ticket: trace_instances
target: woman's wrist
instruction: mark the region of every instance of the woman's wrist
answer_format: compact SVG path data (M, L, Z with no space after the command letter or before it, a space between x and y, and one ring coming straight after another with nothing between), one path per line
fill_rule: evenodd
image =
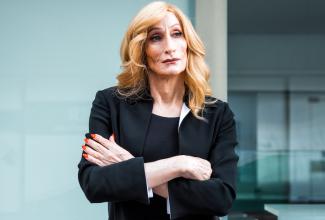
M159 160L153 162L149 162L144 164L145 171L149 187L152 188L162 184L166 183L171 180L182 176L183 169L181 163L182 157L178 156L168 158Z
M172 160L172 166L174 167L175 171L175 178L180 177L184 177L185 175L188 171L186 168L185 163L186 165L186 157L188 156L184 155L177 155L179 156L175 156L171 158Z
M168 165L169 165L168 169L170 170L172 175L173 175L173 179L179 177L181 177L185 171L185 170L182 165L182 161L183 155L180 155L172 157L165 159L168 160Z

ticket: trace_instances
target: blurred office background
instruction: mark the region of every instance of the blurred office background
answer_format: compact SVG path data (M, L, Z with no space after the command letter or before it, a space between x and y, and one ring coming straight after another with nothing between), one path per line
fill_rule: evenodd
M234 209L246 212L261 212L265 203L323 203L325 199L324 183L325 179L325 41L325 2L318 0L275 0L269 1L251 0L247 1L232 0L228 2L228 71L229 92L228 99L236 115L237 121L239 140L238 152L240 156L238 183L238 198Z
M84 0L28 0L0 0L0 136L1 140L0 161L0 220L37 219L107 219L107 204L90 204L83 195L77 180L77 165L80 159L84 134L88 128L88 118L92 101L96 91L114 85L120 69L119 46L125 30L133 17L149 0L134 1L130 0L113 1L103 0L88 1ZM264 203L324 203L325 191L323 185L325 181L325 41L325 2L321 0L229 0L221 1L224 6L226 18L220 18L225 24L226 48L226 71L222 74L224 87L228 89L228 101L236 116L239 143L237 150L240 157L238 179L238 197L227 219L276 219L264 210ZM209 20L209 13L202 19L207 1L193 0L168 0L183 10L209 42L214 42L213 34L201 32L205 22L212 32L219 29ZM214 54L209 53L209 64L218 66L218 60L213 60ZM212 84L217 91L216 78L212 78ZM220 13L220 8L215 8L216 14Z

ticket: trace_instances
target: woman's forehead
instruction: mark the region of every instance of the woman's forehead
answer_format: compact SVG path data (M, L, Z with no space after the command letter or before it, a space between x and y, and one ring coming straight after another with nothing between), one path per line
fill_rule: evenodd
M157 24L156 24L152 26L149 30L150 31L157 29L164 29L168 28L169 29L175 27L180 26L180 23L178 19L175 15L174 13L168 12L167 13Z

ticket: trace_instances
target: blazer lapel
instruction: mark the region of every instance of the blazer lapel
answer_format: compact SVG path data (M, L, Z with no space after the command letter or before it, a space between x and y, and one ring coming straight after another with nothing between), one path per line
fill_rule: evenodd
M180 127L180 126L183 120L190 111L190 110L184 102L182 106L179 122L178 125L178 132Z
M148 128L150 121L153 106L153 102L150 100L145 101L137 102L132 104L125 102L120 102L120 129L119 127L120 133L120 138L121 146L126 149L134 156L143 156L143 150L145 142L145 137L147 133Z
M190 155L204 158L208 158L209 148L211 144L210 139L205 136L199 134L208 134L210 129L209 128L209 124L207 120L200 120L196 118L192 115L189 115L190 111L185 102L182 107L179 123L178 131L179 137L179 155Z

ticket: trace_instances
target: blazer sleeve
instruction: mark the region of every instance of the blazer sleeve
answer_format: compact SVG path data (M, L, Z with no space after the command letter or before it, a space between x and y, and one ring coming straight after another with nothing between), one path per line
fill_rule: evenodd
M191 180L183 178L177 178L168 182L169 199L172 219L183 217L187 215L194 215L198 214L223 216L227 214L236 196L236 176L238 157L234 149L237 144L235 122L232 113L227 104L225 104L220 128L213 147L210 152L209 158L212 168L212 174L210 179L205 181Z
M101 167L90 162L81 157L81 160L78 165L79 170L78 175L79 184L88 200L93 203L106 202L113 202L135 200L145 204L149 203L147 192L146 181L144 167L144 161L142 157L137 157L107 166ZM108 137L112 134L111 117L111 112L106 98L107 94L102 91L98 91L92 105L89 122L89 133L85 134L88 139L91 133L103 135L101 136Z

